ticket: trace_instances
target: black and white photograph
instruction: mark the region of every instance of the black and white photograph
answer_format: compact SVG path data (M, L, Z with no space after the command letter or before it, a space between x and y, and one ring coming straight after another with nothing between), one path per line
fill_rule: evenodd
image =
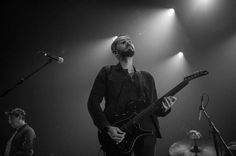
M3 41L0 59L0 128L0 156L236 156L236 0L60 0L56 1L46 0L15 0L4 2L2 6L3 10Z

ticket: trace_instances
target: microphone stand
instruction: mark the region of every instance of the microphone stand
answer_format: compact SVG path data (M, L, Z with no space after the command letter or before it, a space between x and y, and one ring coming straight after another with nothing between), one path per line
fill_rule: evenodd
M0 98L2 98L7 95L7 94L13 90L18 86L22 84L24 81L28 79L36 73L38 72L45 67L54 60L50 59L47 59L49 60L44 64L31 73L25 77L21 78L20 81L19 81L12 87L3 92L0 96Z
M219 131L216 127L214 123L211 121L210 117L205 110L205 109L202 104L200 107L200 110L202 110L204 114L208 121L209 125L212 129L212 132L211 132L213 136L214 146L215 146L216 154L217 156L221 156L219 154L219 150L217 142L217 135L223 145L226 149L227 151L230 155L231 156L233 156L233 154L229 149L227 145L221 135Z

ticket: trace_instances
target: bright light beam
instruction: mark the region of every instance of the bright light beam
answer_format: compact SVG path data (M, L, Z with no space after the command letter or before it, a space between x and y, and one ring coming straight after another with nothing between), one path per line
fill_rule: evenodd
M180 58L184 57L183 56L183 52L180 52L176 55Z
M170 16L174 15L175 14L175 10L172 8L168 10Z
M160 57L157 55L164 55L166 54L162 51L165 51L174 40L173 39L176 32L175 28L177 23L175 16L171 16L168 14L174 10L170 11L168 7L167 9L153 10L149 12L147 17L143 19L138 29L140 29L142 33L143 38L142 36L143 41L140 41L144 43L145 43L145 47L149 47L149 48L145 50L148 51L148 55L151 59L156 57ZM157 49L159 50L157 52L156 48Z
M163 69L169 76L174 77L175 75L179 75L182 74L182 75L189 72L190 70L190 66L185 58L183 54L183 52L180 52L172 56L165 60L162 61L164 61L161 66Z

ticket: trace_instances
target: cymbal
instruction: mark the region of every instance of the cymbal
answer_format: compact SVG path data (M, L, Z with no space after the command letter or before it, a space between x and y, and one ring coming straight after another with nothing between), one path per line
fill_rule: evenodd
M216 154L213 143L210 141L204 140L202 139L197 141L195 147L193 140L186 139L186 140L179 141L172 144L169 149L169 154L172 156L195 156L197 153L197 156L216 156Z

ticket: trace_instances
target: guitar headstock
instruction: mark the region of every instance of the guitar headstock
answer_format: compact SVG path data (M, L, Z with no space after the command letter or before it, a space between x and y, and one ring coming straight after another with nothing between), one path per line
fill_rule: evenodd
M201 70L197 71L185 77L184 78L185 81L190 81L197 78L208 74L209 72L205 70Z

